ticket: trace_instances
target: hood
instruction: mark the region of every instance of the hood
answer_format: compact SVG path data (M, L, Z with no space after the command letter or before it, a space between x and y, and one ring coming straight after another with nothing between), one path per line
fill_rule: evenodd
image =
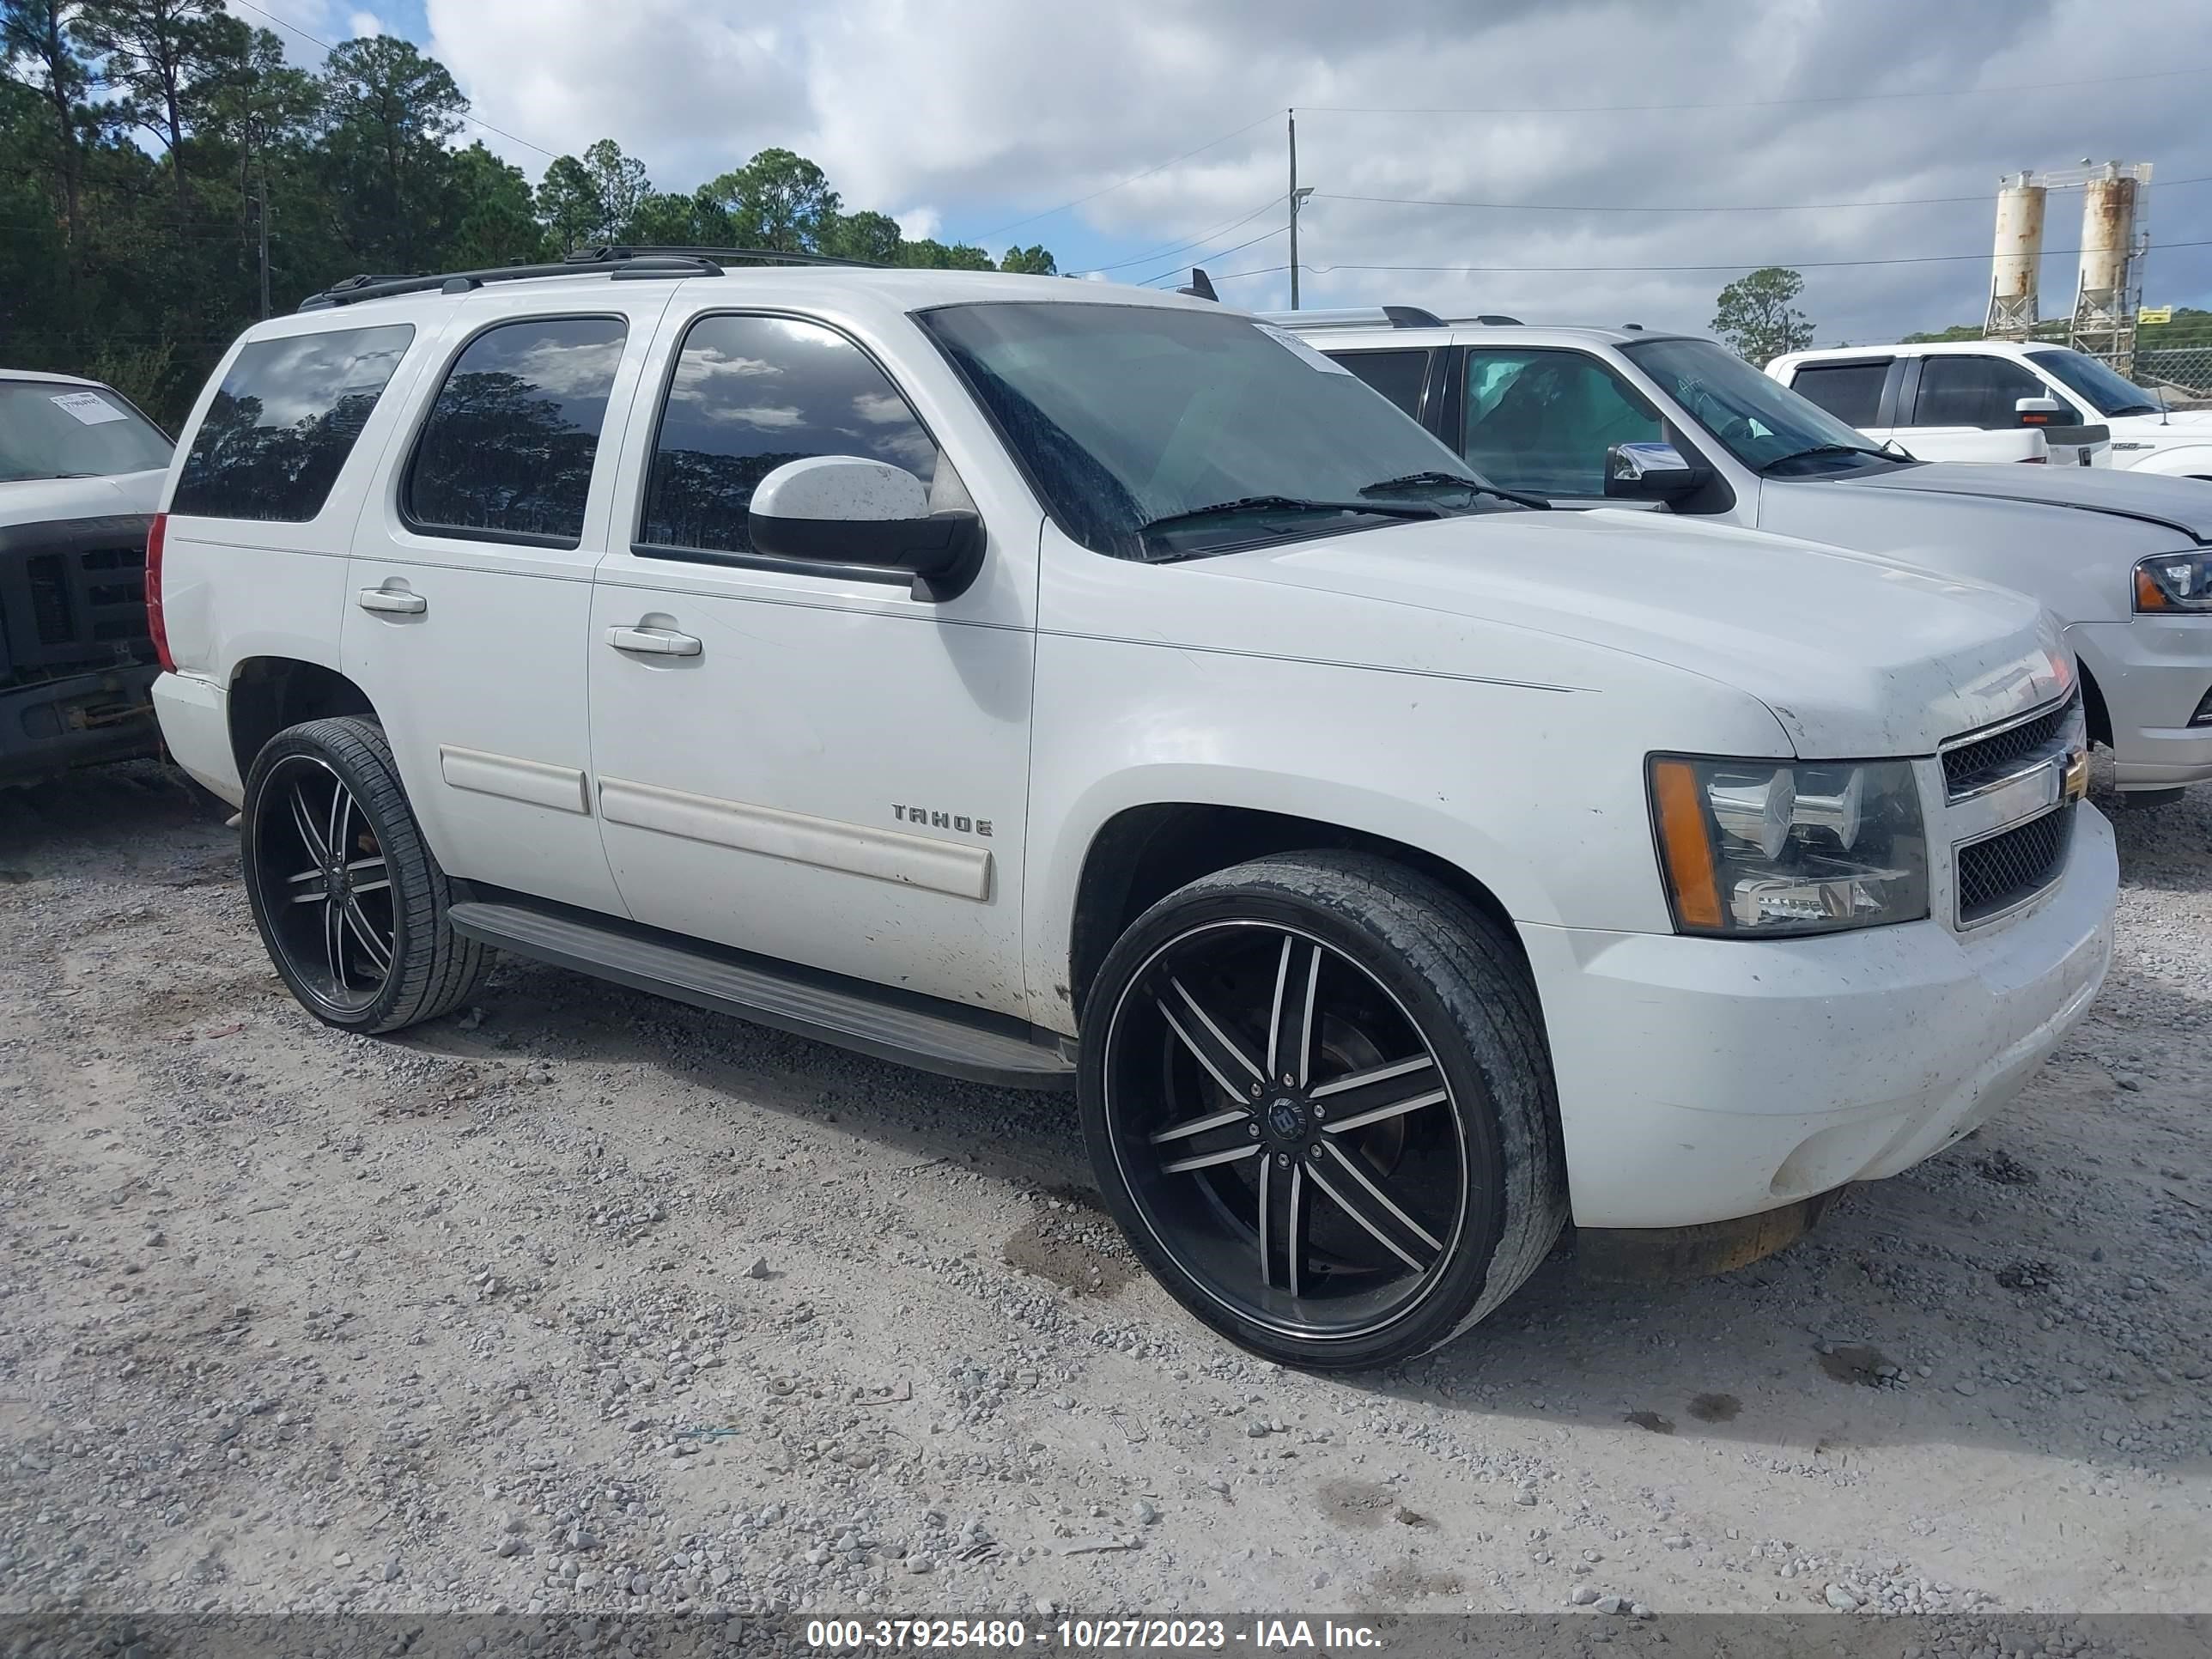
M2212 410L2172 410L2163 415L2141 414L2122 416L2103 417L2117 426L2124 426L2132 435L2144 430L2166 427L2178 431L2188 431L2193 440L2203 438L2212 426Z
M1837 482L1841 488L1915 490L2008 500L2122 515L2172 529L2201 544L2212 542L2212 490L2201 480L2149 475L2126 470L2101 468L2010 467L1930 464Z
M1942 740L2049 701L2071 675L2055 628L2036 601L2008 590L1940 575L1881 557L1747 530L1677 520L1641 511L1502 514L1419 522L1206 562L1212 573L1484 620L1657 661L1747 693L1771 710L1805 758L1873 758L1932 753Z
M0 525L22 525L127 514L150 514L158 509L167 468L108 477L0 482Z

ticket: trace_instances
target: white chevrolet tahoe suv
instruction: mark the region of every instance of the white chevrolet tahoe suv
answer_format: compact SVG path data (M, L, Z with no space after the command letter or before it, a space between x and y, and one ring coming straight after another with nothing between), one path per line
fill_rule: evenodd
M2212 480L2212 410L2167 410L2160 398L2099 360L2060 345L1982 340L1813 349L1783 355L1767 365L1768 374L1877 437L1893 437L1916 451L1929 438L2016 426L2018 410L2029 404L2048 406L2053 423L2093 423L2110 429L2110 466L2141 473Z
M2114 786L2135 805L2161 805L2212 776L2212 491L2196 483L2095 468L1923 464L1897 454L1707 339L1627 328L1450 324L1407 307L1363 313L1298 313L1281 319L1416 416L1490 482L1570 507L1654 510L1826 543L2024 591L2056 613L2081 667L2089 735L2112 750Z
M1788 1240L1842 1184L1898 1171L1962 1136L2016 1091L2094 998L2108 963L2118 870L2109 827L2081 799L2082 730L2073 664L2040 607L2016 594L1730 528L1532 510L1492 492L1416 424L1300 342L1202 301L1042 278L867 269L732 269L700 254L616 252L562 272L352 283L246 332L202 394L150 544L167 740L193 775L241 806L247 892L276 967L314 1016L350 1031L386 1031L454 1009L501 949L982 1084L1075 1087L1100 1186L1140 1257L1196 1316L1254 1350L1305 1366L1372 1365L1441 1343L1509 1296L1574 1218L1590 1255L1734 1263Z

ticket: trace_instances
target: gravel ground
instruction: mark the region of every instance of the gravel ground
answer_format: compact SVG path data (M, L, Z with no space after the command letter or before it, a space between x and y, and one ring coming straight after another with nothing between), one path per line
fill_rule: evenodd
M0 1611L874 1610L1010 1612L1586 1610L1590 1618L1758 1611L2140 1613L2212 1609L2212 1180L2203 1157L2212 1095L2212 791L2118 820L2125 876L2118 963L2096 1011L2008 1114L1918 1170L1848 1195L1805 1243L1729 1278L1647 1291L1587 1285L1563 1250L1500 1315L1442 1354L1390 1373L1322 1381L1248 1359L1194 1325L1139 1273L1089 1194L1071 1104L932 1079L522 963L507 963L466 1014L387 1040L323 1029L282 993L247 917L233 832L150 766L0 801Z

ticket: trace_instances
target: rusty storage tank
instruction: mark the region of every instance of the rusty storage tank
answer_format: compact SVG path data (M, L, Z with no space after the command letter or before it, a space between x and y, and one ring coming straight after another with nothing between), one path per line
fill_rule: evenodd
M2125 287L2136 221L2139 186L2135 174L2114 163L2085 183L2081 241L2080 287L2085 295L2113 293Z
M2025 172L2004 179L1997 197L1990 321L1992 328L2027 328L2039 319L2038 285L2047 196L2046 189Z

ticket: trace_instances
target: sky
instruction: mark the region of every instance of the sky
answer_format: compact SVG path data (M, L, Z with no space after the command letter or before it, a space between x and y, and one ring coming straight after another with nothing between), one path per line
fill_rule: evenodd
M1301 301L1307 307L1400 303L1552 322L1622 322L1705 332L1720 286L1755 264L1795 265L1821 344L1982 320L1998 176L2110 160L2153 163L2145 303L2212 304L2212 7L2197 0L1404 0L1364 6L1316 0L228 0L241 19L267 27L272 15L325 41L379 30L411 38L451 70L483 125L464 130L538 178L549 157L611 137L665 189L688 190L770 145L792 149L821 164L848 208L888 211L914 236L1051 247L1063 270L1170 287L1201 262L1229 301L1259 310L1288 304L1286 110L1296 108L1299 183L1316 191L1300 216ZM2081 197L2051 195L2042 283L2045 315L2071 310Z

